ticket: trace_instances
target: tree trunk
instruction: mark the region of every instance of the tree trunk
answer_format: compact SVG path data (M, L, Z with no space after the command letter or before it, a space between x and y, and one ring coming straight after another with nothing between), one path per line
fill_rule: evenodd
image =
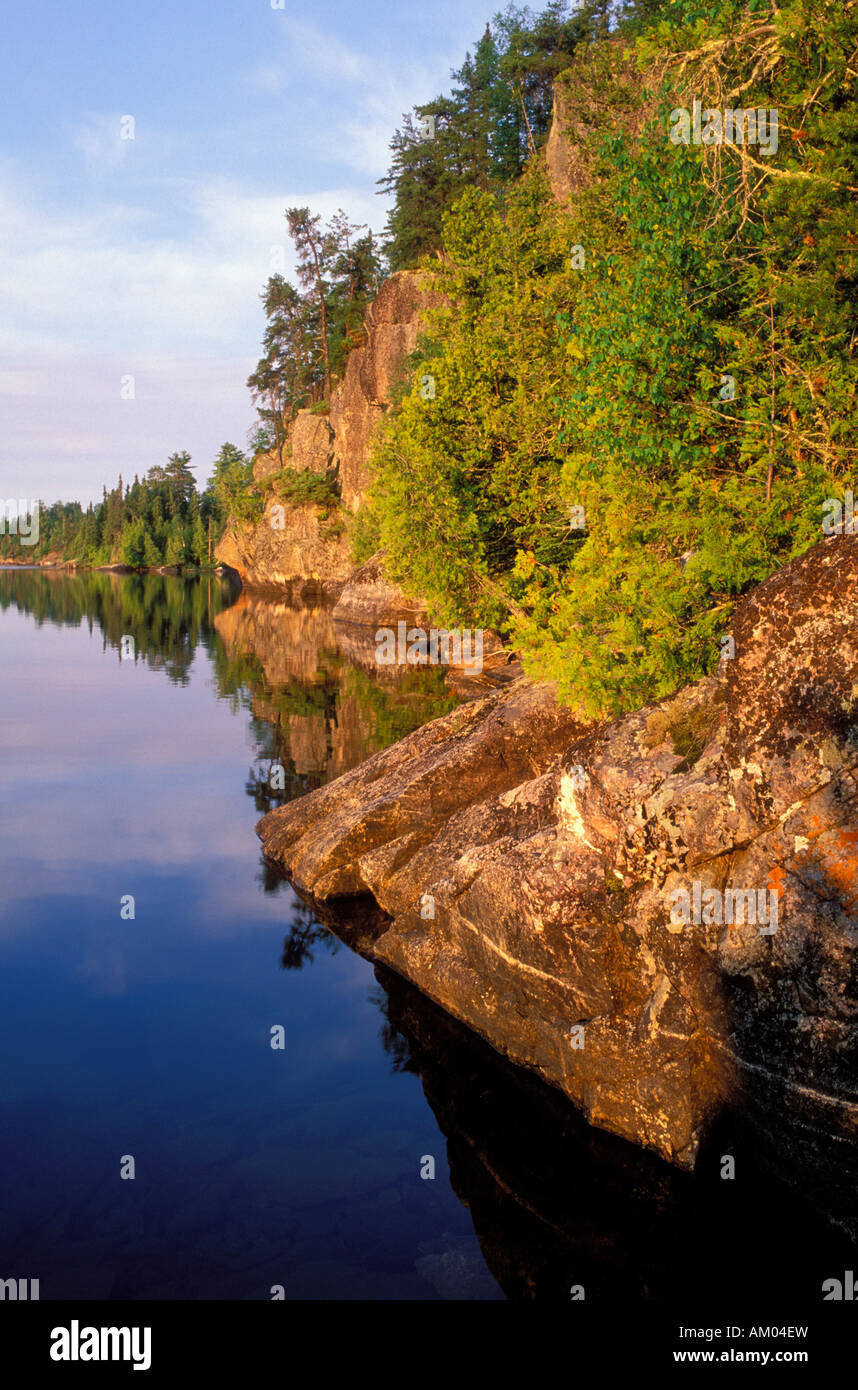
M331 390L331 382L327 328L327 309L322 284L318 253L315 242L310 238L310 247L312 252L316 277L316 285L320 311L321 340L325 370L326 399L330 400Z

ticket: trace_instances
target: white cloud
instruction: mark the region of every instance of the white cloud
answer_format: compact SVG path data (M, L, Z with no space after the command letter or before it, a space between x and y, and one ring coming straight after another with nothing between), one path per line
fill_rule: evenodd
M285 81L285 75L282 69L272 64L261 64L248 72L242 80L242 84L253 94L274 95L280 95L284 89Z
M75 211L50 210L21 182L16 181L0 174L0 300L3 304L0 350L12 355L6 370L16 370L16 358L27 349L111 347L123 358L141 352L200 351L208 355L258 343L263 325L257 295L271 271L271 246L285 245L292 260L283 214L287 206L309 204L326 219L343 206L355 221L378 221L378 206L364 189L338 188L321 193L288 187L276 194L252 192L227 179L195 181L165 178L149 189L149 207L106 202ZM183 229L182 237L155 229L153 207L170 206Z
M327 103L324 121L308 124L301 129L301 141L312 148L317 159L325 163L345 163L354 170L376 179L386 172L390 162L390 138L401 122L403 113L433 97L448 86L452 60L411 58L406 63L389 51L370 54L347 46L334 34L305 21L285 15L278 21L284 52L281 62L272 61L247 73L243 83L252 90L288 98L290 91L289 75L300 62L302 74L313 73L318 79L317 87ZM339 88L337 104L330 106L330 91ZM301 85L301 101L306 103L306 81Z
M134 118L127 113L89 113L84 120L72 129L72 144L83 156L87 172L96 176L114 172L126 162L133 148L135 128Z
M299 57L303 68L308 68L329 79L367 85L371 85L378 75L374 61L365 54L348 47L332 31L325 31L316 26L292 16L285 15L279 23L281 31L292 49L292 61Z
M342 206L353 221L381 230L387 211L374 183L389 165L389 140L404 111L447 88L450 72L480 29L475 0L434 0L430 10L384 7L327 29L286 9L264 15L264 39L250 22L247 68L230 65L226 81L213 77L212 54L195 42L188 91L165 91L163 73L142 54L130 110L97 111L78 105L78 85L57 89L60 130L18 164L0 164L0 473L32 472L28 488L46 496L100 495L101 479L145 468L167 448L188 447L200 459L227 437L237 441L254 413L243 383L259 352L264 325L259 293L272 269L271 247L284 246L287 275L293 260L283 216L287 205L308 205L326 219ZM137 409L120 415L115 383L128 371L138 376ZM135 140L122 139L122 117L135 117ZM342 39L350 26L360 37Z
M292 187L275 194L247 189L230 179L162 179L137 188L139 203L100 201L78 209L54 208L29 181L7 165L0 178L0 496L25 484L45 496L100 496L101 481L141 471L179 447L186 447L206 468L226 437L241 445L255 414L245 382L258 357L264 322L259 293L272 270L271 247L283 245L288 274L293 257L283 217L287 205L309 205L327 219L342 206L356 222L378 222L378 204L371 193L345 186L320 193ZM135 376L135 401L120 400L120 376ZM163 231L164 209L171 211L171 231Z

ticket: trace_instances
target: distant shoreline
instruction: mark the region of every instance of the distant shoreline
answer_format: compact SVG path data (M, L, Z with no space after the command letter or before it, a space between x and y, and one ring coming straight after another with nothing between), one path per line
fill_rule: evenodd
M12 570L64 570L113 573L129 575L136 574L158 574L163 576L184 577L192 577L202 574L221 573L225 567L220 564L211 567L143 566L138 567L122 564L92 565L74 561L47 559L35 559L25 562L0 558L0 568Z

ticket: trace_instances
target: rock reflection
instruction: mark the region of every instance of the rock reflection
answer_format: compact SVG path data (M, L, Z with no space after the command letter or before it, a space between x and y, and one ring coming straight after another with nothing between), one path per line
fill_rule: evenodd
M785 1308L817 1303L825 1273L854 1267L855 1248L788 1190L736 1118L724 1117L693 1177L619 1139L589 1127L564 1096L510 1063L395 974L376 966L384 1024L381 1038L397 1070L417 1070L427 1099L445 1136L453 1189L470 1211L486 1263L508 1298L569 1301L572 1285L582 1285L587 1300L602 1303L665 1299L680 1304L687 1298L699 1306L780 1300ZM737 1159L737 1179L720 1179L720 1155L730 1150Z
M443 670L366 666L365 645L333 624L329 608L292 605L265 595L243 591L232 606L219 614L214 623L224 650L218 666L221 693L242 699L250 713L258 754L246 787L260 814L328 782L436 716L451 710L458 701L445 684Z

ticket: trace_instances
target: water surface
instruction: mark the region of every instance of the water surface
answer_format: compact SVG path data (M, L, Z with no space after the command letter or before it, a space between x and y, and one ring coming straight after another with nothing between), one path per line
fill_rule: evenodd
M254 826L261 813L330 779L452 705L440 672L377 670L356 634L335 629L328 611L232 591L219 580L0 570L2 854L0 917L0 1278L39 1278L42 1298L267 1299L278 1284L290 1299L548 1299L568 1302L572 1286L585 1285L589 1300L689 1299L728 1308L736 1298L818 1302L821 1280L857 1266L855 1248L802 1195L728 1116L694 1178L586 1125L565 1098L515 1067L393 975L374 968L331 935L262 860ZM740 1181L719 1182L720 1154L735 1153ZM271 1028L284 1028L285 1049L271 1049ZM135 1160L134 1180L119 1176L127 1155ZM283 767L283 791L270 788L275 765ZM435 1161L435 1179L421 1179L427 1156Z
M396 1066L381 1037L384 1021L372 968L313 924L288 887L265 873L253 828L261 810L323 782L450 703L446 690L424 672L410 673L408 688L378 687L366 671L341 661L329 614L241 596L234 604L221 581L1 572L3 895L0 913L0 1031L2 1059L0 1222L3 1277L40 1277L42 1297L260 1298L280 1283L290 1298L429 1298L461 1293L497 1296L466 1211L450 1189L443 1139L415 1075ZM265 777L278 757L287 776L284 794L269 794ZM419 1179L420 1158L430 1153L437 1163L434 1182ZM134 1181L119 1178L124 1154L135 1159ZM285 1028L285 1050L269 1046L274 1025ZM134 920L120 916L124 896L134 897Z

